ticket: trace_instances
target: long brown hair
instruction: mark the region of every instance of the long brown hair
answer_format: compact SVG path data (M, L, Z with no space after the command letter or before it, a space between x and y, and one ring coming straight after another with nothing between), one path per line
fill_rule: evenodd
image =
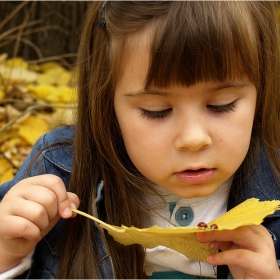
M170 1L141 2L135 1L108 1L106 8L105 26L99 29L100 11L102 3L94 2L88 14L80 44L79 57L79 99L74 144L74 160L70 186L70 190L78 195L81 200L80 210L96 215L114 225L121 225L143 227L151 206L146 203L142 193L149 192L151 183L138 172L131 162L126 152L114 111L114 90L123 56L122 52L129 37L149 27L152 31L150 66L146 80L147 85L152 83L161 87L177 84L188 86L200 81L228 79L246 75L255 85L258 92L256 112L250 149L240 169L246 170L250 166L260 143L264 144L275 172L279 174L280 166L278 155L279 149L279 78L278 39L273 4L267 2L211 1L178 2ZM101 263L96 236L99 231L106 244L113 263L116 278L141 278L143 273L144 251L139 245L123 246L113 241L111 237L96 227L94 223L81 217L66 222L62 247L59 278L99 278L98 269ZM99 214L93 202L96 195L96 187L100 179L104 179L104 200L102 210Z

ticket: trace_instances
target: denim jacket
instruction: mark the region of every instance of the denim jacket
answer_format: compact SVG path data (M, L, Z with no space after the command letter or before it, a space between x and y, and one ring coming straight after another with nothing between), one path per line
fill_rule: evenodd
M34 252L32 266L25 274L18 278L39 279L43 279L57 278L57 270L60 252L60 243L61 237L62 221L60 220L55 226L37 245ZM230 208L240 203L248 198L254 197L263 200L271 200L275 199L280 200L280 188L279 183L273 175L268 159L263 155L261 161L255 168L253 174L250 179L248 184L242 188L242 199L238 199L234 196L230 195L229 201L231 205ZM59 176L63 181L67 189L72 168L73 146L69 145L67 146L50 146L42 152L36 161L31 171L31 176L39 175L37 171L39 166L40 174L53 174ZM74 131L73 127L69 126L67 127L61 127L46 134L39 138L34 146L32 151L27 158L12 181L3 184L0 188L0 201L11 187L21 180L26 177L27 172L27 168L30 162L39 151L45 147L55 143L73 139ZM280 211L276 211L273 215L271 215L264 220L263 224L269 231L272 235L275 242L275 247L277 259L280 259ZM100 275L104 278L114 278L113 266L104 243L100 236L99 244L101 253L103 257L103 262L100 268ZM226 274L220 274L220 278L227 278ZM218 278L219 276L219 268L218 270Z

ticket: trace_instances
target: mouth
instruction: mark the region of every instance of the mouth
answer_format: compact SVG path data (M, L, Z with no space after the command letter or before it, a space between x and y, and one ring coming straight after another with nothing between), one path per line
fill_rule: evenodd
M200 169L190 169L184 170L181 172L188 174L190 175L188 176L198 176L198 174L202 174L212 169L202 168L198 168Z
M178 180L184 183L189 184L199 184L204 183L208 181L214 176L216 169L212 168L213 169L202 168L198 168L200 169L190 169L184 170L180 172L175 173L176 176Z

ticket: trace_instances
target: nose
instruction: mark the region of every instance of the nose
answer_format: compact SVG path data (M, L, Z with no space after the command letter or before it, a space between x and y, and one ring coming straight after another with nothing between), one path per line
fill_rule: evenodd
M181 123L178 127L178 133L175 142L175 146L177 150L189 150L193 152L200 150L206 149L212 145L212 139L209 133L209 126L207 126L207 124L206 120L201 120L198 118L192 118L194 117L183 120Z

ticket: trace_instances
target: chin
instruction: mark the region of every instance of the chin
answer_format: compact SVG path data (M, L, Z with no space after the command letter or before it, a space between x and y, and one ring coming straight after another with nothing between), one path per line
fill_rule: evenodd
M177 196L185 199L198 198L207 197L209 196L217 190L215 189L211 190L199 191L187 191L187 190L184 192L180 191L176 192L172 192L173 194Z

